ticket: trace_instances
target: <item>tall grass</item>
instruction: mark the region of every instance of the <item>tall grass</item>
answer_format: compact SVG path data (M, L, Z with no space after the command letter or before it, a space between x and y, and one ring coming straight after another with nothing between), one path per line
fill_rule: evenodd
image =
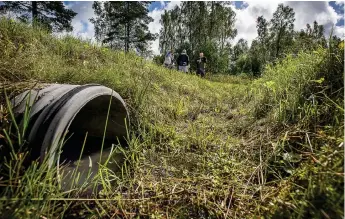
M128 218L138 216L157 218L250 218L258 217L273 218L339 218L343 216L343 131L343 82L343 58L340 51L332 51L321 48L313 52L300 54L296 57L289 57L274 66L267 66L262 78L256 79L231 76L213 76L206 80L198 77L164 69L134 55L106 49L72 37L53 38L42 30L33 29L23 24L3 19L0 22L0 78L6 82L6 88L11 97L27 87L23 82L68 83L74 84L99 83L116 90L129 105L131 121L128 137L128 148L114 147L116 152L124 154L125 161L120 174L102 165L97 175L82 187L74 186L67 192L62 190L56 178L57 172L35 162L20 171L26 151L9 150L9 155L0 167L0 181L2 196L0 211L22 218L37 217L123 217ZM2 134L10 129L8 124L15 124L2 91L0 102L3 107ZM86 198L82 196L89 184L102 186L103 190ZM10 147L10 142L17 145L18 131L9 135L0 150ZM78 182L78 171L73 175ZM334 59L342 62L329 61Z

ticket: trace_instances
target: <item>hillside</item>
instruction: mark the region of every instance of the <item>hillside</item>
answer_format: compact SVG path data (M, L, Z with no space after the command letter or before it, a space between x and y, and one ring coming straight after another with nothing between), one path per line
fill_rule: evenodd
M35 163L25 169L21 168L25 149L18 145L17 135L11 134L10 139L1 131L2 151L12 144L14 149L2 161L0 167L1 211L18 218L40 217L45 218L74 216L100 218L125 218L139 216L156 218L343 218L344 167L343 154L344 97L343 82L343 43L333 50L321 48L313 52L289 56L274 66L267 66L261 78L254 79L244 76L208 76L205 80L196 76L168 70L133 55L97 47L73 37L54 38L43 30L33 29L23 24L1 18L0 23L0 77L9 97L31 87L36 83L59 83L76 84L97 83L110 87L122 96L130 108L131 130L128 147L122 151L127 159L121 175L116 175L106 167L100 171L98 180L105 186L100 195L77 201L82 195L81 189L63 193L58 186L54 170L48 170L46 166ZM1 89L1 107L0 122L3 130L8 130L11 118L5 99L4 89Z

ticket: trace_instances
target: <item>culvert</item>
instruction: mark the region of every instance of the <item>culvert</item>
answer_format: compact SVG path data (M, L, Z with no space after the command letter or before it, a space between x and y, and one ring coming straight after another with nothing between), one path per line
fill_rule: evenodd
M26 91L12 99L12 104L17 123L23 125L25 109L29 107L29 119L25 138L31 151L30 156L31 160L39 158L42 161L48 158L49 168L63 162L73 162L78 160L83 144L86 133L88 133L87 141L83 150L83 157L91 157L101 150L103 136L105 136L103 149L107 150L112 144L123 143L127 134L126 124L129 124L129 117L125 102L118 93L107 87L96 84L78 85L56 84L50 84L36 90L35 89ZM65 143L62 147L62 152L59 156L58 150L60 143L65 138ZM107 126L105 130L106 122L107 120Z

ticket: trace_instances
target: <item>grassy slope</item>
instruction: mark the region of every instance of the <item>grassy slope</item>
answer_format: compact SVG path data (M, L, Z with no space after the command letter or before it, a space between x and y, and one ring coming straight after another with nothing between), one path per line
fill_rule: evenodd
M328 52L322 49L310 54L302 54L297 58L288 58L275 67L268 67L262 78L254 80L231 76L214 77L207 80L173 71L169 71L141 59L132 54L127 55L94 46L71 37L56 39L41 31L30 29L21 24L0 20L0 78L7 82L6 87L15 93L29 85L25 84L13 86L12 82L26 81L31 85L35 81L77 84L98 83L108 86L118 92L125 100L129 106L132 119L132 133L129 148L126 152L128 171L120 177L104 174L100 176L116 180L117 186L109 187L102 196L113 201L85 201L84 203L68 201L51 201L46 204L36 201L2 202L2 211L6 207L19 216L26 217L39 214L43 216L81 213L107 217L137 214L161 217L228 217L250 218L263 216L268 217L323 217L340 218L343 214L343 161L342 157L343 147L337 147L342 142L343 112L343 101L343 93L333 89L332 102L325 97L332 81L327 78L328 71L336 69L327 63ZM45 170L34 171L32 166L26 173L18 171L22 177L13 180L29 186L20 186L15 189L7 189L4 194L13 197L78 198L78 193L63 194L59 191L52 171L44 176L36 174ZM15 169L15 164L20 162L20 157L7 161ZM316 95L316 104L306 99L312 94ZM3 165L0 172L5 173L8 169ZM333 72L339 78L343 72ZM324 82L318 83L319 78L325 78ZM1 99L4 104L4 93ZM110 173L105 169L102 173ZM42 184L34 184L35 180Z

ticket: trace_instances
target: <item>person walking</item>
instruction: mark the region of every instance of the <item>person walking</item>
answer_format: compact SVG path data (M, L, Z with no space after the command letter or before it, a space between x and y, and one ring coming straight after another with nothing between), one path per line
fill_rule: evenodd
M186 73L188 72L189 58L187 54L186 55L186 51L185 48L179 56L178 55L177 63L179 67L178 71L182 71Z
M207 60L205 56L204 58L204 54L202 52L199 54L199 58L196 60L197 70L196 74L202 76L200 77L205 77L205 67Z
M174 58L173 54L169 49L165 57L164 64L165 67L171 69L173 66Z

